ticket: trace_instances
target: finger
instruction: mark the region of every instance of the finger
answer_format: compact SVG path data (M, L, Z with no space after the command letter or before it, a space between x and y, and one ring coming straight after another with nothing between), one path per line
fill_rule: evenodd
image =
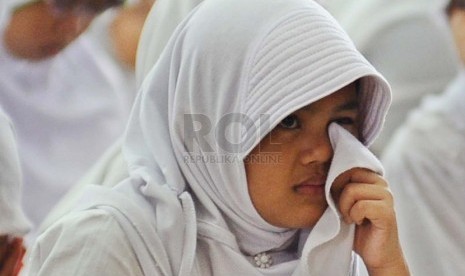
M386 180L380 175L370 170L362 168L358 168L351 171L350 183L351 182L360 183L375 184L383 186L388 186Z
M353 168L343 173L336 178L331 187L331 192L336 202L337 202L342 191L347 184L352 183L358 183L373 184L379 186L388 187L387 181L381 176L367 169L361 168Z
M14 272L17 264L20 260L22 252L22 245L20 240L16 239L10 244L10 245L5 258L3 261L2 268L1 266L0 276L9 276L14 275Z
M19 260L18 260L14 269L13 276L18 276L24 264L23 262L26 251L26 249L24 245L23 244L23 240L22 238L18 238L19 240L21 250L20 251L20 255Z
M16 264L15 268L14 269L13 276L15 276L19 275L20 272L24 265L23 261L26 251L25 247L23 245L21 248L21 252L19 260Z
M343 190L338 200L339 210L344 219L346 223L352 223L349 213L354 204L358 201L363 200L386 200L390 204L392 204L392 195L389 189L385 187L370 184L358 183L349 183Z
M395 218L394 209L390 206L385 201L379 200L362 200L355 203L349 212L350 217L357 225L361 225L365 220L370 220L371 224L379 228L384 229L388 229L387 225L390 225Z

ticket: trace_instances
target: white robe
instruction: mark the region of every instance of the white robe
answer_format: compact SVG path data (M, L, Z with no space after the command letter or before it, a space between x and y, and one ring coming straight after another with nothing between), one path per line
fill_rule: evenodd
M387 178L392 185L398 217L399 234L406 257L413 275L435 276L440 275L465 275L465 203L464 199L465 191L465 68L456 79L442 95L427 98L419 108L413 112L406 122L398 131L391 142L383 153L383 162L386 168Z
M445 0L322 0L323 4L338 21L347 32L357 47L365 56L386 78L392 86L393 94L393 101L382 132L372 147L378 155L391 138L396 128L402 124L410 111L419 105L423 96L440 93L455 76L458 69L458 59L443 8Z

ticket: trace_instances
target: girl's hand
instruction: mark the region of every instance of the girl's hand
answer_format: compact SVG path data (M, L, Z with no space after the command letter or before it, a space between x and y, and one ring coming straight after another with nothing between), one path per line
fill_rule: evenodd
M21 238L15 238L10 242L8 242L7 236L0 236L0 276L14 276L18 275L20 270L22 266L22 259L26 250L23 246Z
M354 251L361 256L371 276L380 275L409 275L408 269L403 255L398 236L397 225L394 208L393 197L388 187L387 183L382 177L375 173L366 169L357 168L348 171L337 178L332 188L332 193L337 203L344 220L347 223L355 223L356 227L354 245Z

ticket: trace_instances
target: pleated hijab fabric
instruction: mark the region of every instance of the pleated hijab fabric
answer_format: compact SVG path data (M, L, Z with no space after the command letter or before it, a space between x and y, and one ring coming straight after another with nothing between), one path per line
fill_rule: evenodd
M103 208L114 214L132 243L146 275L195 275L194 263L198 255L197 238L204 237L227 249L211 250L210 267L237 264L233 270L226 270L222 273L234 275L241 271L250 275L308 275L309 270L306 257L303 265L299 265L299 259L282 263L270 271L260 270L239 260L260 252L279 250L295 236L296 230L278 228L267 223L256 211L249 196L243 160L265 135L289 114L326 96L355 81L360 79L360 104L363 117L362 141L366 145L371 144L381 129L390 101L390 90L388 84L355 48L349 38L330 15L315 2L304 0L207 0L201 4L178 26L156 64L150 70L143 82L130 119L123 147L123 153L129 166L130 177L111 190L100 187L90 187L80 208ZM195 124L200 122L203 131L194 131Z

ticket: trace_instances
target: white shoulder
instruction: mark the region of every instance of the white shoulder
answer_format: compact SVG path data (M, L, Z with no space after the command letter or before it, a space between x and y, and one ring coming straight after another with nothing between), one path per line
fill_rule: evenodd
M27 275L98 275L123 275L127 276L143 275L139 263L126 235L114 217L105 210L93 209L90 210L71 212L49 227L37 240L29 255L25 270Z

